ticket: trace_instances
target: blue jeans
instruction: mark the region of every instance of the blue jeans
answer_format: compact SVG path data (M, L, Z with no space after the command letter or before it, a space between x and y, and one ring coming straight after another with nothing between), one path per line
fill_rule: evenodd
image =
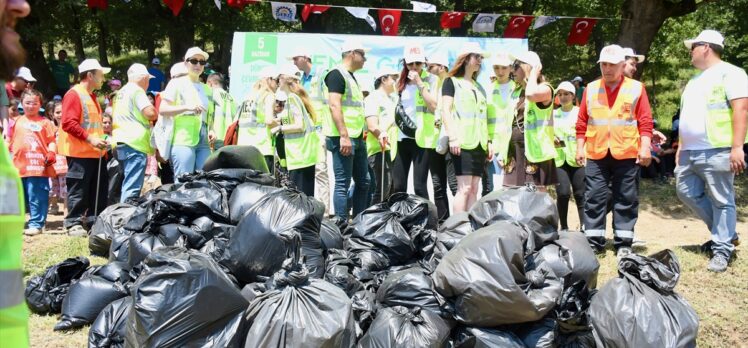
M171 155L171 160L173 167L175 182L179 182L178 178L181 174L193 172L197 170L201 170L210 153L210 148L208 143L206 127L204 124L200 133L200 138L198 144L194 147L179 145L172 146Z
M678 159L678 165L674 171L676 182L677 194L680 200L692 210L708 227L712 235L713 245L712 249L714 253L721 253L729 257L734 250L732 240L737 237L736 230L736 211L734 187L734 174L730 169L729 157L730 153L730 148L719 148L704 150L682 150Z
M42 229L45 225L48 211L49 191L50 189L48 177L23 177L22 182L24 191L25 203L30 216L28 223L28 228L35 228Z
M367 199L369 187L369 172L366 147L362 137L351 139L352 145L352 154L348 156L344 156L340 154L340 137L328 137L326 141L327 149L332 153L333 165L333 169L335 177L335 184L333 196L333 203L335 210L335 215L345 219L348 219L349 206L347 196L348 189L352 179L355 184L352 202L353 216L355 216L368 207Z
M124 203L129 198L138 198L143 185L145 173L147 157L145 153L136 150L126 144L119 144L117 147L117 158L124 170L124 176L121 193L120 203Z

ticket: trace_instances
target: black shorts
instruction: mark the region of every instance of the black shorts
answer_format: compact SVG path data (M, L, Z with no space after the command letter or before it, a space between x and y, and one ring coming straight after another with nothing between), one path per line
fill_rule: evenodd
M466 175L479 177L483 174L487 160L487 152L481 147L479 146L474 149L469 150L461 149L459 157L452 155L452 160L456 176L461 176Z

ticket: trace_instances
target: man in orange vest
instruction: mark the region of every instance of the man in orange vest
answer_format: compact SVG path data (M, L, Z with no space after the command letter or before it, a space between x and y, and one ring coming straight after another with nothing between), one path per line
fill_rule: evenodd
M104 75L112 69L103 67L94 59L86 59L78 66L80 82L71 88L65 95L62 102L62 126L58 136L58 152L67 157L68 169L66 180L68 192L68 214L64 220L64 226L70 236L86 236L85 223L92 224L96 214L105 208L107 200L108 176L101 159L106 153L109 143L104 134L102 122L102 110L94 91L100 89L105 81Z
M631 247L634 237L634 228L638 215L638 200L639 166L648 166L651 161L650 145L653 126L650 104L644 86L639 82L624 76L625 53L619 45L608 45L601 51L599 61L602 78L589 83L584 92L579 110L576 128L577 138L577 163L585 166L586 186L584 216L584 230L590 244L597 253L604 253L605 241L606 211L608 195L608 185L612 183L613 197L613 213L614 247L619 258L632 253Z

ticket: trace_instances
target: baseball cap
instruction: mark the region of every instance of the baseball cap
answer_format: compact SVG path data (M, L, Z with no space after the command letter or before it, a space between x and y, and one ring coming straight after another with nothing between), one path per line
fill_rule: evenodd
M426 57L425 57L423 48L420 44L416 43L410 43L405 46L403 50L403 56L406 64L417 62L426 62Z
M154 57L151 62L154 65L160 65L160 59L158 57Z
M188 73L188 69L187 68L183 62L178 62L173 65L170 70L170 74L171 78L177 77Z
M573 78L572 81L573 82L583 82L583 80L581 76L577 76Z
M209 57L208 53L207 53L198 47L192 47L187 50L187 51L184 57L185 61L186 60L194 56L198 55L202 56L206 61Z
M557 88L556 91L557 92L561 90L569 92L573 94L575 94L576 90L574 86L571 82L567 81L564 81L560 83Z
M288 96L287 93L281 90L278 90L275 94L275 100L278 101L286 101L288 100Z
M285 64L277 71L277 75L275 76L284 75L294 77L298 79L300 78L300 71L295 65L291 64Z
M614 44L606 46L601 50L599 59L598 59L597 63L605 62L613 64L617 64L623 62L625 59L624 51L622 47Z
M95 70L99 70L103 71L104 74L108 74L111 70L111 68L107 67L102 67L98 61L99 60L93 59L85 59L78 67L79 73L82 73L88 71Z
M446 54L441 52L430 56L427 59L428 63L433 64L438 64L447 67L449 67L449 60Z
M54 95L53 100L56 101L60 101L62 100L62 96L58 95Z
M369 48L365 48L362 43L358 40L354 39L347 39L341 46L341 53L343 53L358 50L362 50L365 52L367 52L371 50Z
M625 47L627 48L623 48L624 57L627 59L627 58L632 57L636 59L637 63L641 63L645 61L645 56L643 55L639 55L635 54L634 50L631 48Z
M154 76L150 74L145 66L145 65L139 63L135 63L131 65L127 71L128 80L134 79L139 77L142 76L148 76L150 80L150 78L154 78Z
M121 86L122 84L122 82L121 81L117 79L114 79L109 81L106 83L110 86Z
M458 56L460 56L473 53L482 55L485 58L490 56L490 54L482 50L480 46L477 42L465 42L461 47L459 51Z
M38 81L32 76L30 69L26 67L22 67L20 68L19 68L17 73L16 76L17 78L21 78L26 81L29 82L34 82Z
M536 52L530 51L524 51L512 56L515 60L516 60L534 67L540 65L541 65L541 61L539 57Z
M304 47L298 46L291 52L291 54L286 57L289 61L296 57L301 57L312 58L311 55L308 50L307 51Z
M492 65L505 66L510 66L512 65L512 61L510 57L507 53L501 52L497 54L492 58Z
M724 37L718 32L714 30L704 30L695 38L684 41L685 46L690 50L692 46L695 43L701 42L714 44L724 48Z
M275 66L270 65L272 66L267 66L260 70L258 74L259 79L270 78L274 78L278 76L278 74L276 71Z
M373 75L375 79L383 76L390 75L395 75L400 74L395 69L388 67L382 67L376 71L374 75Z

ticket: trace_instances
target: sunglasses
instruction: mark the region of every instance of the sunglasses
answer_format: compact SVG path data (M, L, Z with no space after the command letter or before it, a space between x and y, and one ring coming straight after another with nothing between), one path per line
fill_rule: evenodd
M405 64L408 66L422 65L425 63L421 62L413 62Z
M206 62L208 61L204 60L195 59L194 58L192 59L185 60L188 62L193 65L199 65L197 64L204 66L208 63Z
M515 61L512 66L512 69L515 70L519 69L521 67L522 63L518 61Z
M693 43L691 47L691 52L693 52L697 47L704 46L708 46L708 44L706 43L701 42L697 43Z

